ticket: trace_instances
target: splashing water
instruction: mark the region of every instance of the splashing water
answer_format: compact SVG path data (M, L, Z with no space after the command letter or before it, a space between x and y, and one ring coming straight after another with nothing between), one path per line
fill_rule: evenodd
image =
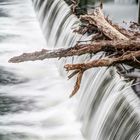
M110 140L114 139L119 140L128 140L139 139L140 129L140 122L139 118L140 112L140 107L139 109L140 102L138 98L130 87L131 83L127 82L122 78L120 79L119 75L116 74L116 70L113 68L107 69L98 69L90 70L85 74L78 96L77 94L77 99L79 103L79 107L77 115L83 124L82 131L86 139L93 140ZM62 46L71 47L71 44L68 42L72 39L63 42L63 37L69 35L70 39L72 35L75 37L71 32L70 28L73 24L75 20L76 23L78 21L73 17L72 21L70 17L65 21L65 15L67 18L66 12L64 12L65 7L63 5L60 10L58 5L56 5L62 1L56 0L53 2L49 0L43 3L37 11L39 11L38 16L42 24L43 29L46 38L48 39L52 33L58 32L60 28L56 27L58 22L62 31L60 31L59 37L55 36L51 36L52 40L55 40L55 37L59 38L61 41L57 40L59 45ZM105 5L105 10L107 13L110 8L106 8L109 5ZM51 27L53 22L53 26L52 30L48 30L50 24ZM135 5L130 9L134 11L130 14L135 13L133 8L137 6ZM70 26L63 27L63 25L67 24L67 20ZM39 7L39 1L37 5L35 2L35 7ZM55 14L51 15L50 13L57 13L57 18ZM61 20L61 17L63 12L65 14ZM128 9L128 7L123 6L123 8ZM50 9L47 8L48 4L50 7ZM127 20L131 20L130 19L129 15ZM58 47L55 44L54 47ZM78 60L81 61L81 58ZM62 35L62 39L60 38ZM96 57L98 56L93 56Z
M59 74L56 66L54 61L42 61L32 62L17 64L9 64L8 59L13 56L20 54L24 52L29 52L42 49L47 46L41 31L33 9L32 2L28 0L19 1L19 0L5 0L0 2L0 39L1 43L0 58L0 120L0 140L83 140L80 131L80 123L76 119L75 114L76 104L75 100L67 100L70 93L70 89L69 87L71 84Z
M87 71L84 75L80 91L73 99L67 99L71 91L73 80L68 81L64 78L65 72L61 69L64 63L72 62L72 59L62 59L57 66L56 64L56 60L48 60L32 62L28 62L19 64L10 64L7 62L10 57L17 55L23 52L27 52L41 49L46 47L53 48L69 47L73 46L80 37L72 32L72 28L76 26L80 23L75 16L70 14L70 9L63 0L33 0L33 4L38 18L40 22L44 36L42 35L32 7L31 1L27 0L20 1L16 0L5 0L0 2L0 26L1 30L0 35L1 46L0 73L1 82L0 95L0 140L81 140L85 139L90 140L139 140L140 130L140 101L131 88L131 83L126 81L117 74L115 68L108 69L104 68L101 69L97 68ZM87 60L88 56L77 58L73 61L80 61ZM107 13L108 8L104 9ZM76 113L79 118L77 120ZM98 57L97 55L92 58ZM107 4L106 7L110 7Z

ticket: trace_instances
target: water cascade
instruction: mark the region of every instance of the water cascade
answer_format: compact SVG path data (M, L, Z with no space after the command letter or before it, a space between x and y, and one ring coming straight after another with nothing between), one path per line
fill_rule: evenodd
M71 91L70 86L70 82L60 76L54 61L44 61L32 62L17 64L12 64L8 63L8 59L13 56L25 52L29 52L41 49L47 47L45 40L43 36L34 11L31 0L21 0L23 1L15 0L0 0L0 41L1 45L0 54L0 140L83 140L80 130L80 123L76 119L74 114L77 104L74 100L68 100L69 92ZM61 14L66 12L61 7L66 4L63 2L53 4L56 6L55 4L59 5L61 10ZM69 40L70 37L64 36L64 40ZM61 35L58 31L56 39ZM54 23L59 25L59 22L54 22ZM67 23L63 28L69 24ZM63 18L60 15L59 18ZM49 33L51 33L51 29Z
M0 54L0 140L115 140L140 140L140 100L131 87L131 83L117 74L115 68L97 68L87 71L84 75L82 84L80 90L76 96L70 99L68 97L72 89L74 81L67 81L63 66L64 63L76 61L81 61L89 59L89 56L76 57L62 60L58 62L55 60L48 60L32 62L28 62L19 64L9 64L8 59L23 52L29 52L42 49L43 48L52 48L71 47L82 37L72 32L72 28L76 27L79 22L77 18L70 13L70 7L66 4L64 0L32 0L33 5L30 0L25 0L21 1L17 0L0 0L0 27L1 28L0 37L1 47ZM37 21L33 8L34 7L38 19ZM38 22L39 20L43 33L41 31ZM96 55L94 58L100 56Z
M78 94L75 98L76 98L79 104L78 108L77 115L79 119L82 123L82 130L81 128L82 133L87 140L113 140L111 139L120 140L136 140L140 139L140 103L139 99L130 86L132 82L128 82L123 78L118 75L115 68L108 68L110 69L105 68L99 69L101 68L96 68L86 72L81 88ZM77 19L69 13L69 7L65 4L63 0L47 0L43 1L39 0L34 0L35 9L37 12L44 33L47 40L48 46L58 47L61 46L72 47L70 46L74 45L75 35L70 30L77 21ZM54 39L55 44L51 44ZM129 3L134 2L130 0ZM97 55L93 57L98 57ZM81 58L80 60L86 58ZM69 61L69 59L66 60Z

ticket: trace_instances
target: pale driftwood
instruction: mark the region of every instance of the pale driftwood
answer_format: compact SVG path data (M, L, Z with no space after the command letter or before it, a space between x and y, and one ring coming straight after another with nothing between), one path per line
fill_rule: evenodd
M82 15L80 18L80 19L88 22L89 24L97 26L97 27L100 31L104 33L105 37L106 36L112 40L129 40L126 36L121 33L108 23L104 16L104 15L101 9L100 8L96 8L91 15Z
M135 61L139 63L140 63L138 59L140 58L140 51L136 51L132 52L129 52L118 57L106 58L102 59L94 60L90 62L78 64L68 64L63 67L68 71L75 70L84 70L84 71L91 68L96 67L101 67L114 65L118 63L128 62L131 61Z
M25 53L19 56L14 57L9 60L9 62L16 63L27 61L31 61L47 59L52 58L59 58L73 56L78 55L76 56L82 55L88 53L96 53L102 51L109 52L109 50L116 52L117 50L120 51L118 50L128 51L126 50L132 51L138 49L140 49L140 41L133 41L127 40L129 41L125 41L121 40L123 41L106 41L94 42L90 44L81 44L74 46L76 47L65 49L60 49L52 51L46 50L44 49L41 51L30 53Z

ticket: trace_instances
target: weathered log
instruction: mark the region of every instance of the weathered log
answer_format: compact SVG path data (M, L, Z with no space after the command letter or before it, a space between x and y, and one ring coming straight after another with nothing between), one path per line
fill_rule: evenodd
M104 35L111 39L112 40L129 40L128 38L121 33L108 23L104 16L104 15L101 9L100 8L96 8L91 15L84 15L80 16L80 20L83 21L85 21L92 25L97 26L97 27L100 31L104 33Z
M72 56L77 55L77 56L89 53L94 53L94 54L101 51L109 52L109 50L116 52L117 51L121 50L125 51L129 50L130 51L139 50L140 48L140 41L133 41L131 40L125 41L121 40L123 41L106 41L94 42L90 44L81 44L74 46L76 47L65 49L60 49L52 51L46 50L44 49L41 51L30 53L25 53L19 56L14 57L9 60L9 62L16 63L27 61L31 61L40 60L51 58L59 58Z
M122 55L122 56L117 57L107 58L96 60L91 61L86 63L74 64L68 64L63 67L68 71L75 70L84 70L84 71L91 68L95 67L99 67L110 66L114 65L118 63L122 63L131 61L135 61L139 63L140 63L138 59L140 58L140 51L133 51L131 52L132 51L128 52L127 53Z
M90 62L78 64L68 64L63 67L67 70L65 71L71 71L75 70L74 71L70 76L69 78L71 78L77 74L78 72L77 80L75 84L74 89L71 95L69 96L71 97L76 94L80 87L81 82L82 78L83 75L86 70L96 67L105 67L114 66L116 64L121 64L127 62L125 63L131 62L129 63L134 62L135 62L140 65L140 60L139 62L140 56L140 51L135 51L131 52L132 51L128 52L127 52L121 56L117 57L107 58L102 59L94 60ZM132 74L131 77L132 79ZM125 75L126 77L126 74Z
M9 60L9 62L16 63L27 61L31 61L40 60L51 58L57 58L68 57L77 55L77 56L85 54L90 54L94 53L95 54L102 51L106 52L106 57L97 60L93 60L85 63L75 64L68 64L63 67L68 71L72 71L72 72L68 77L69 79L76 75L77 75L77 79L75 84L74 89L70 97L71 97L76 94L80 87L81 82L84 71L96 67L102 67L107 66L105 67L113 66L117 64L128 63L132 64L133 63L139 65L140 55L140 32L138 31L133 31L127 30L121 27L114 24L105 18L103 13L101 9L100 8L96 8L91 15L81 15L80 18L81 22L83 22L83 26L82 26L77 30L74 31L83 34L87 33L89 35L93 35L93 36L89 44L85 44L77 43L74 47L66 49L59 49L52 51L44 49L43 50L31 53L25 53L19 56L14 57ZM74 5L72 6L77 6L77 0L72 0L72 1ZM76 12L76 7L73 7L73 12Z

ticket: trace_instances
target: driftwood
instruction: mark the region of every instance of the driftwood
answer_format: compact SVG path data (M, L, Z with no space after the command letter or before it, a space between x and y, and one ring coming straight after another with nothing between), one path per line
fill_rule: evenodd
M135 41L131 40L125 41L121 40L123 41L105 41L95 42L88 44L77 44L75 47L66 49L60 49L51 51L51 50L42 49L41 51L30 53L23 53L22 55L14 57L9 60L9 62L16 63L27 61L31 61L42 60L52 58L58 58L74 56L78 56L89 53L97 53L101 51L108 52L120 53L122 51L131 51L140 50L140 41Z
M77 43L74 47L66 49L60 49L52 51L43 49L44 50L36 52L30 53L25 53L19 56L14 57L9 60L9 62L16 63L27 61L31 61L40 60L51 58L56 58L69 57L77 55L77 56L85 54L95 54L99 52L105 52L105 57L97 60L93 60L85 63L84 62L79 64L67 64L63 67L68 71L72 71L72 72L68 77L69 79L76 75L77 75L77 79L75 84L74 89L70 97L71 97L76 94L80 87L80 86L84 72L85 71L92 68L97 67L106 67L113 66L124 63L127 64L134 65L132 64L140 65L140 34L139 30L127 30L122 27L119 26L112 23L108 18L104 17L104 15L101 9L100 8L96 8L91 15L81 15L79 19L81 20L82 26L78 27L80 28L75 30L74 31L84 35L86 33L93 36L91 40L88 44L80 42L81 43L77 42Z
M90 62L78 64L69 64L65 65L65 67L67 71L74 70L84 70L84 71L91 68L95 67L99 67L110 66L114 65L118 63L122 63L130 61L135 61L139 63L140 65L140 61L138 60L140 57L140 51L129 51L131 52L127 52L125 55L125 52L122 56L118 57L105 58L105 59L94 60Z
M107 20L106 20L102 11L100 8L98 8L90 15L82 15L80 18L81 21L87 22L91 25L93 25L97 27L102 33L110 39L113 40L129 40L127 37L122 34L107 22Z

